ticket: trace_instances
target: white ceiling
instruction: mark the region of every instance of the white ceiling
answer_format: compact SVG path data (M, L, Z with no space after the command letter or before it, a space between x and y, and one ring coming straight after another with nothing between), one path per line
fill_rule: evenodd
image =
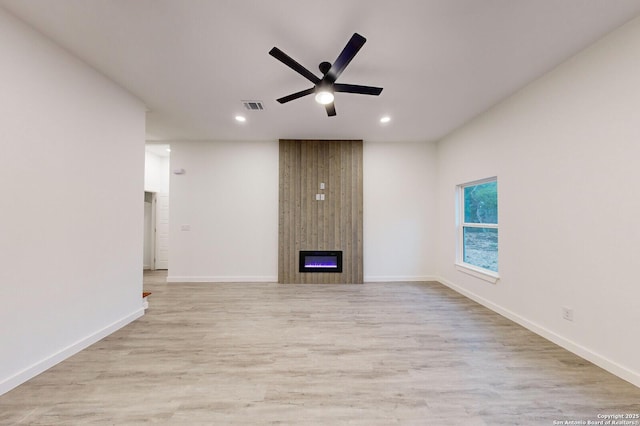
M394 141L435 141L640 13L640 0L253 0L0 0L0 4L130 91L147 104L147 132L149 140L271 140L281 138L347 138ZM317 65L326 59L332 63L355 31L369 40L337 81L384 87L379 97L337 93L336 100L337 117L329 117L311 95L280 106L275 99L312 86L308 81L267 54L275 45L318 75ZM262 100L267 108L261 112L243 111L242 100ZM393 120L384 126L377 120L387 113ZM248 121L242 125L234 120L236 114L244 114Z

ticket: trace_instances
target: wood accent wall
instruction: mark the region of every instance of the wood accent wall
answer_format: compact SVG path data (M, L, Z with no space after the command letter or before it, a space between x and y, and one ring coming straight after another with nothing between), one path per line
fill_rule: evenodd
M278 274L280 283L363 283L363 140L279 140L279 259ZM299 250L343 250L343 273L299 273ZM325 201L316 201L316 194L325 194ZM325 190L320 189L320 182L325 184Z

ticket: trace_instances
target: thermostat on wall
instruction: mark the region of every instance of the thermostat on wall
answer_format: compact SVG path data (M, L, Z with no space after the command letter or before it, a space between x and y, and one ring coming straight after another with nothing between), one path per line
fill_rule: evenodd
M181 175L186 173L185 169L181 168L177 169L175 169L174 168L173 173L177 175Z

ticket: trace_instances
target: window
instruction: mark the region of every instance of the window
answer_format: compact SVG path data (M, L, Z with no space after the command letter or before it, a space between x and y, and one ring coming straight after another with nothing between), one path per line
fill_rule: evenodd
M469 267L493 278L497 278L498 268L498 224L497 181L496 177L458 186L459 201L458 236L459 240L458 247L458 266Z

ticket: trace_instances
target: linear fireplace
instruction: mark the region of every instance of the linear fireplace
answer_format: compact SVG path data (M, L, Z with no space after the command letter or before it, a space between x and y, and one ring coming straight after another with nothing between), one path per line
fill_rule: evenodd
M299 251L299 272L331 272L342 273L342 251Z

